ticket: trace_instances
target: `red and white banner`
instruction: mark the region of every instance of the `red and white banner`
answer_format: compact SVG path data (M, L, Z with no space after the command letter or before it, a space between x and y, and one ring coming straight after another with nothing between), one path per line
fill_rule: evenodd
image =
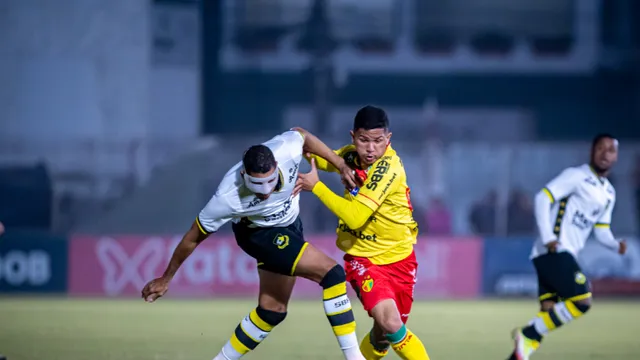
M162 274L181 236L75 236L70 243L69 290L72 295L99 296L137 296L146 282ZM199 246L174 277L167 297L255 297L258 291L258 278L256 268L256 261L243 252L232 237L214 235ZM415 245L419 266L415 294L416 298L469 298L480 295L482 242L475 238L423 238ZM314 236L307 238L311 243L342 264L342 252L336 248L333 236ZM318 285L305 279L299 279L294 292L295 297L316 298L322 293Z

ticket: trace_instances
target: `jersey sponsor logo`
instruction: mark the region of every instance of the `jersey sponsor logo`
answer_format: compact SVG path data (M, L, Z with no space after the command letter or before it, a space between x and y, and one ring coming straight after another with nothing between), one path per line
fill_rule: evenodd
M251 208L257 205L262 202L262 200L256 197L257 198L255 198L249 203L248 208Z
M383 179L385 174L389 171L391 165L389 161L390 157L381 158L370 176L371 180L367 185L366 188L373 191L377 188L379 182Z
M272 215L266 216L264 217L264 221L267 222L276 221L284 218L287 214L291 208L292 202L292 198L289 198L283 205L283 210L279 211L279 212Z
M597 186L597 181L594 179L590 177L589 177L584 180L584 181L592 185L593 186Z
M295 164L296 165L292 168L289 168L288 173L289 171L288 182L291 184L296 177L299 169L299 164Z
M339 230L343 232L347 233L359 239L364 240L370 241L377 242L377 235L375 234L370 235L365 233L361 231L357 231L349 228L349 227L344 224L340 224L338 227Z
M578 211L576 211L573 216L572 220L572 224L577 227L583 230L592 228L595 224L587 218L582 212Z
M363 279L361 287L362 291L367 292L373 291L372 290L374 286L374 281L369 274Z
M585 275L581 272L576 272L575 275L575 282L580 285L584 285L585 284L587 280Z
M387 192L393 182L396 178L397 177L397 173L394 172L392 176L389 180L385 186L383 190L378 198L378 200L382 200L382 199Z
M273 242L278 248L278 249L282 249L281 250L285 248L289 245L289 236L287 235L277 234Z

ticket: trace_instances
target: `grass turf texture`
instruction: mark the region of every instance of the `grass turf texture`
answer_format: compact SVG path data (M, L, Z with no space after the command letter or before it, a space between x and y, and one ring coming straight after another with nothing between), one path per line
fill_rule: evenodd
M131 360L171 360L212 359L226 341L237 324L256 304L251 301L210 300L182 301L163 299L154 304L131 300L89 300L0 298L0 352L10 360L104 360L108 359ZM460 360L471 359L505 359L513 346L508 335L514 326L526 323L536 312L536 302L531 301L445 301L419 302L415 304L408 325L425 343L432 359ZM548 336L535 359L590 360L603 359L640 360L640 344L637 340L640 329L640 302L616 302L596 300L590 314ZM288 317L247 359L338 359L342 358L319 301L292 301ZM354 300L360 340L370 327L371 321ZM386 359L397 359L394 353Z

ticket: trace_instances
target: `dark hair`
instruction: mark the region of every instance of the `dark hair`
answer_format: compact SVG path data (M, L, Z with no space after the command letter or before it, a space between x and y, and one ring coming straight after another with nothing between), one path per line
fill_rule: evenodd
M266 146L261 144L252 146L244 153L242 161L246 172L252 174L262 174L267 173L276 166L276 161L273 152Z
M593 150L598 145L601 140L606 139L611 139L615 140L616 138L612 135L608 133L600 133L594 137L592 141L592 145L591 149Z
M354 118L353 129L355 131L359 129L369 130L382 128L387 129L389 126L389 121L386 112L382 109L378 107L367 105L359 110Z

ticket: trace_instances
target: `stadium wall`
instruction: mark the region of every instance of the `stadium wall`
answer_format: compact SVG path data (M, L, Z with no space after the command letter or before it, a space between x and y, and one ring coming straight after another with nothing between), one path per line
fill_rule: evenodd
M0 239L0 294L65 294L82 297L137 297L145 282L161 274L180 236L73 236L69 238L39 233L8 233ZM415 291L416 299L470 299L482 297L534 297L537 289L534 269L527 260L533 238L421 237L416 247L416 253L420 263ZM173 298L254 297L258 289L258 280L254 260L241 251L231 236L219 236L202 244L175 277L168 296ZM596 241L590 241L578 260L591 280L596 296L628 295L640 297L640 241L631 238L628 254L622 257L601 247ZM309 241L340 262L342 254L335 246L333 235L309 236ZM321 295L319 287L309 281L300 279L294 292L295 298L315 298Z

